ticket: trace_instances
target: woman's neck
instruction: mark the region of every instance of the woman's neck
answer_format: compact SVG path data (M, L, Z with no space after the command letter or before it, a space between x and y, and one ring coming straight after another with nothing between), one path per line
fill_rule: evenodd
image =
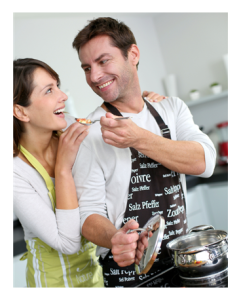
M40 157L44 157L48 151L52 148L53 142L53 136L52 132L44 133L33 133L26 131L28 132L23 133L20 140L20 144L29 151L32 155Z
M44 133L35 133L27 131L21 135L20 144L38 160L43 166L49 174L51 177L55 177L54 174L55 164L57 152L58 144L58 138L54 136L52 132ZM20 151L19 157L26 162L31 165L26 159Z

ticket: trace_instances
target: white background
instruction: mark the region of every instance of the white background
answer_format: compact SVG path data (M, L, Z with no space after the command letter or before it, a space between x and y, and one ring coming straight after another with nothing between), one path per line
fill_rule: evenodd
M61 295L57 289L47 291L43 290L37 294L35 290L27 290L12 289L12 234L12 197L11 193L12 187L12 124L10 116L12 113L12 104L10 100L12 87L12 58L14 57L13 48L13 12L59 12L113 12L113 11L124 12L229 12L229 44L230 48L229 65L229 96L230 100L229 111L229 127L230 131L229 136L229 144L231 152L229 158L230 181L229 186L229 197L231 201L231 205L235 212L229 225L229 234L235 242L239 230L238 217L240 210L239 182L240 156L239 138L240 100L240 54L241 52L239 40L240 16L238 1L204 1L200 2L180 1L157 2L150 0L148 2L124 1L117 3L110 1L92 1L88 3L77 2L70 0L66 2L41 0L41 2L33 1L25 1L16 1L2 2L1 7L1 63L2 67L1 78L1 96L2 111L1 126L2 130L1 143L5 147L1 147L2 164L1 181L1 200L2 205L1 226L1 269L0 278L2 293L6 290L10 296L20 299L27 299L31 297L38 299L45 297L60 297L85 296L89 291L77 290L74 295L72 290L61 290ZM230 275L229 289L218 289L213 290L207 289L198 290L193 289L175 290L171 291L172 295L176 295L180 299L186 299L190 293L198 299L204 296L226 298L231 289L235 289L239 288L239 276L237 276L235 254L233 250L234 255L230 255L230 265L229 269L233 271ZM118 293L121 297L135 297L140 294L135 290L119 290ZM151 291L142 289L141 292L142 299L157 295L154 289L155 295L151 295ZM103 298L103 293L99 290L91 290L90 297L95 296L99 298ZM105 299L113 299L112 291L103 290ZM161 290L160 297L170 297L170 290ZM230 250L234 249L234 243Z

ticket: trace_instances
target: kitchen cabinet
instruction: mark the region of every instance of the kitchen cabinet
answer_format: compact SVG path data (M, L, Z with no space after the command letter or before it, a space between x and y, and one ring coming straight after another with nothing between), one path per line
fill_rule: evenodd
M212 225L215 229L224 230L228 232L228 182L223 182L207 184L201 184L196 186L192 188L187 190L187 212L188 226L190 230L193 226L201 225Z
M22 257L23 253L16 256L14 256L13 261L13 287L26 287L25 270L26 270L27 260L22 261L18 260Z

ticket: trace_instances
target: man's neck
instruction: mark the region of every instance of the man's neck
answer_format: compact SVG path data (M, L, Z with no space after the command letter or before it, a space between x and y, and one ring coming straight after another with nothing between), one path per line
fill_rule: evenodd
M120 111L118 112L129 113L139 113L143 110L144 104L144 103L143 99L141 95L136 96L138 97L131 96L123 98L120 98L112 102L108 102L112 105ZM108 111L108 110L104 104L104 102L101 106L104 110Z

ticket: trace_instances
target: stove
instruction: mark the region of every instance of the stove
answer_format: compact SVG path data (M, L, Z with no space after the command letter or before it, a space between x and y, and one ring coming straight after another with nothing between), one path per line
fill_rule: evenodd
M170 287L183 287L181 288L190 287L196 287L200 288L205 287L211 288L212 287L217 288L228 287L228 269L225 269L225 270L215 274L207 276L201 277L196 277L190 278L184 277L178 273L174 274L175 275L171 278Z

